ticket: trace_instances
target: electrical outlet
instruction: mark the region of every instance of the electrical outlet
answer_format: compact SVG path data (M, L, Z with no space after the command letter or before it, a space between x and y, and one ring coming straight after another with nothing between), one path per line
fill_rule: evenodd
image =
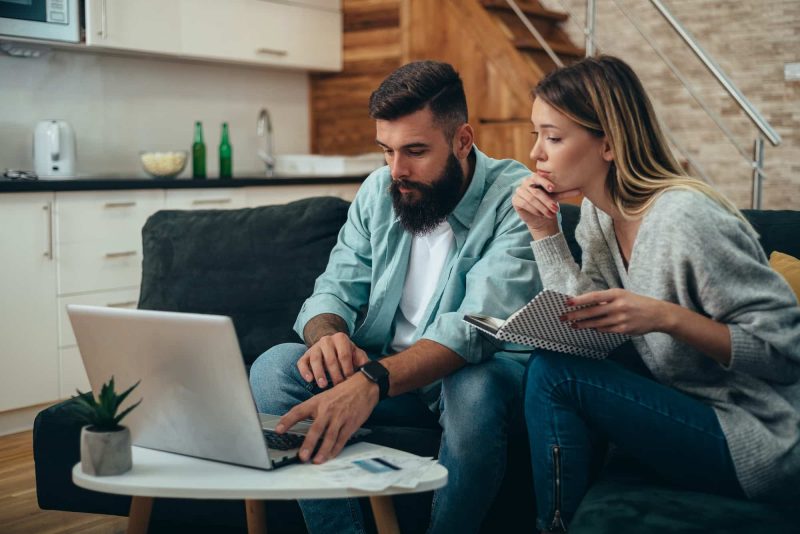
M800 81L800 62L796 62L794 63L786 63L784 66L784 73L785 81Z

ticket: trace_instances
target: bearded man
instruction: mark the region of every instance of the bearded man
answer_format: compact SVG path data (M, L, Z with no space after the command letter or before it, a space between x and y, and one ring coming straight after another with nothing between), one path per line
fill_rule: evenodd
M475 147L461 78L450 64L428 61L406 64L388 76L370 98L370 115L376 122L376 140L388 163L364 181L352 205L326 268L300 312L294 327L306 344L280 344L260 356L251 369L251 386L260 412L283 414L278 431L285 431L303 419L314 419L300 450L300 460L322 463L338 454L356 429L365 424L442 428L439 462L449 470L448 484L434 494L429 533L477 532L505 474L508 434L524 434L521 393L524 364L484 339L461 319L465 313L478 312L506 318L541 289L527 231L510 203L516 185L531 172L517 161L490 159ZM301 500L301 506L309 532L364 532L363 519L356 500Z

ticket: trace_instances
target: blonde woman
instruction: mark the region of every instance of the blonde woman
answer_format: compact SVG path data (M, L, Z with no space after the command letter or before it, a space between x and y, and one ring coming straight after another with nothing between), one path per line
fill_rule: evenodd
M628 334L654 380L635 374L610 361L596 361L557 353L537 352L530 360L526 382L525 411L531 446L539 531L564 531L589 486L594 458L609 441L671 482L699 491L756 499L795 495L800 481L800 311L790 287L770 267L753 229L734 206L703 182L687 176L672 156L641 83L627 64L611 56L587 59L549 74L535 89L531 119L536 138L531 153L537 171L516 190L512 205L529 228L543 285L573 296L567 304L587 307L561 317L575 327ZM578 193L585 195L576 236L584 254L581 268L573 259L557 223L558 199Z

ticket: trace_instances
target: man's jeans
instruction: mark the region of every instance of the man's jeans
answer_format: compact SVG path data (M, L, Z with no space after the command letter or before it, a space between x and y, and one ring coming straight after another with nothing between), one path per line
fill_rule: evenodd
M724 436L715 413L710 406L679 391L634 373L611 361L599 361L547 351L538 351L529 361L525 383L525 414L529 435L538 516L536 525L539 530L562 531L572 518L591 481L590 473L607 440L665 479L694 490L743 498Z
M477 532L499 488L505 473L508 435L524 434L522 415L522 383L524 365L504 358L493 358L483 364L465 366L443 380L438 424L443 429L438 461L448 469L448 484L434 493L430 533ZM252 366L250 377L251 387L260 412L280 415L321 391L314 383L307 383L299 374L296 364L307 348L300 344L281 344L262 354ZM365 532L363 517L357 500L353 499L299 501L310 533L361 533ZM416 394L409 393L381 401L365 424L436 428L436 417Z

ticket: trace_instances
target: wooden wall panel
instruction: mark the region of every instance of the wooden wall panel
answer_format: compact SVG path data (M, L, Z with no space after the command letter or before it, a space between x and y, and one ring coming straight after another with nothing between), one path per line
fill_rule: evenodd
M505 14L497 18L482 6L483 0L343 0L344 35L344 70L340 73L314 75L311 82L312 106L312 152L324 154L356 154L374 150L374 123L368 116L368 97L392 70L409 61L431 59L449 62L458 70L464 82L471 122L475 129L478 146L492 157L511 157L527 164L530 147L529 120L531 101L530 90L545 73L527 54L519 52L512 42L516 31L498 21L508 19ZM535 23L547 30L542 20ZM524 2L536 6L538 2Z
M311 75L311 132L313 153L353 155L376 150L374 122L368 116L368 100L372 92L386 76L400 65L404 53L400 25L401 2L406 0L343 0L343 71L339 73L324 73Z

